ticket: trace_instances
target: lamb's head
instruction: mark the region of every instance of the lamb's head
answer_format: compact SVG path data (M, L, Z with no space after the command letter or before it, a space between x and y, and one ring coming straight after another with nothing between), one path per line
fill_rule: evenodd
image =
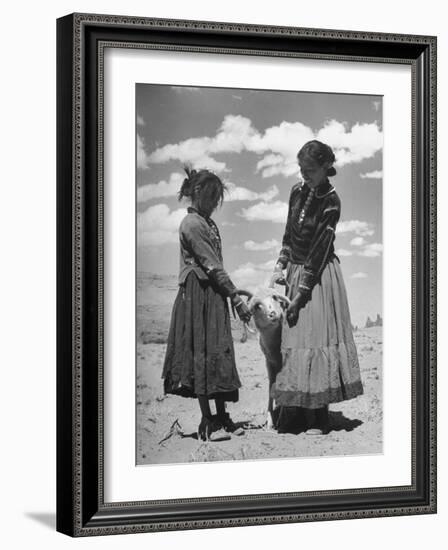
M260 288L253 294L246 291L240 293L249 297L248 305L249 309L253 316L256 327L261 331L280 326L282 322L284 312L290 303L290 301L286 296L279 294L274 288Z

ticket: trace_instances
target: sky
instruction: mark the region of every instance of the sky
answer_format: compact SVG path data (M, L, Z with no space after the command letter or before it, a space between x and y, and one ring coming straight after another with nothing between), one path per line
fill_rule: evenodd
M219 88L205 88L144 84L136 84L136 139L137 271L176 275L179 267L178 226L186 212L188 202L179 202L176 195L184 178L183 166L188 163L195 168L207 168L218 174L228 187L223 206L212 215L219 226L223 243L224 265L237 287L253 289L267 282L278 256L287 216L287 205L290 189L300 178L296 157L298 151L307 140L318 139L330 145L335 151L337 176L330 178L341 199L342 210L336 233L335 249L341 261L353 323L363 327L367 316L374 317L382 312L382 151L383 147L382 100L381 96Z

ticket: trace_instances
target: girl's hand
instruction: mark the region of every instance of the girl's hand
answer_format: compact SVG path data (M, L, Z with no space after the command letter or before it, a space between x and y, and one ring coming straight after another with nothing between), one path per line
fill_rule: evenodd
M275 284L284 285L286 285L286 282L284 274L282 269L279 263L275 268L270 280L269 287L274 287Z
M291 328L297 324L300 309L297 301L294 299L288 307L286 314L286 319L289 327Z
M235 305L235 308L239 317L242 322L247 323L249 322L251 318L251 314L249 309L245 302L242 300Z
M231 299L232 305L235 309L241 321L248 323L251 317L251 313L246 304L237 293Z
M309 293L299 292L298 293L291 302L287 310L286 315L286 319L290 328L291 328L297 324L300 309L304 307L309 297Z

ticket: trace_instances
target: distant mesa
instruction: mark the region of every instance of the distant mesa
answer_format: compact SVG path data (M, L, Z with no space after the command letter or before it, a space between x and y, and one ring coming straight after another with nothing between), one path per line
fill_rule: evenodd
M383 321L381 315L377 314L376 319L375 321L371 321L373 320L369 317L367 317L365 328L378 327L382 327L383 325Z
M378 327L382 327L383 325L383 321L381 315L377 314L375 321L373 321L368 315L364 328ZM357 332L359 330L359 326L357 325L353 325L352 323L352 330L353 332Z

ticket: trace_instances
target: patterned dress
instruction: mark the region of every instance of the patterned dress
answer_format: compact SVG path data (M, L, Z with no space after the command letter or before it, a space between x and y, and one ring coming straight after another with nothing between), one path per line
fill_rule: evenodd
M223 266L221 240L218 228L211 218L203 216L195 209L189 208L188 213L181 223L179 230L180 242L180 256L179 289L173 308L162 376L166 393L188 397L207 396L211 399L221 397L227 401L238 401L240 381L236 367L234 349L227 298L235 294L236 289Z
M283 366L272 389L272 394L278 405L318 409L333 403L351 399L363 393L356 347L354 341L346 292L339 261L334 252L335 229L340 216L341 204L336 192L328 180L313 191L306 184L293 186L290 197L288 216L279 261L287 271L288 295L291 299L300 291L307 293L309 298L305 306L300 310L297 324L290 328L285 319L282 332L282 354Z

